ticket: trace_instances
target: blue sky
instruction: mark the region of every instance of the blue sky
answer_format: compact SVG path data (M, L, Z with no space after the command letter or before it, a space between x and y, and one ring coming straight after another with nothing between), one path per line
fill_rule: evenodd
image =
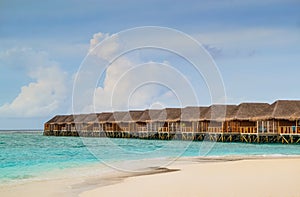
M107 35L111 35L123 30L140 26L160 26L173 28L188 34L204 45L207 50L213 57L220 71L226 90L226 98L228 103L238 103L247 101L256 102L272 102L278 99L300 99L298 88L300 84L299 76L300 70L300 2L296 0L268 0L264 1L252 0L239 1L235 0L189 1L123 1L119 0L105 1L86 0L44 1L29 0L25 1L5 0L0 2L0 129L27 128L42 128L44 122L57 113L63 114L72 112L72 91L74 77L83 59L91 47L91 40L96 39L95 35L102 39ZM172 105L176 106L176 102L168 99L165 88L153 86L146 90L154 95L148 95L140 106L134 104L135 108L142 108L154 102L167 106ZM160 57L161 53L145 51L139 59L139 63L147 61L165 60L180 69L181 60L175 57L170 59L166 56ZM210 99L207 93L200 93L201 100L199 104L210 105ZM194 84L200 91L207 92L207 87ZM98 95L102 96L106 90L102 89ZM116 71L120 74L125 71L120 69ZM142 53L131 55L136 57Z

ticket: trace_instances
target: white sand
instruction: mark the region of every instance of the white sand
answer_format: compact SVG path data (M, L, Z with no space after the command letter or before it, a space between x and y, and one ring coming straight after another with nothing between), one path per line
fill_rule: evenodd
M8 186L0 186L0 196L14 196L18 197L23 196L79 196L83 197L114 196L170 196L174 197L181 196L300 196L300 190L298 189L300 185L300 158L275 158L273 159L257 159L233 161L201 162L195 162L195 159L191 159L187 162L178 162L167 167L173 169L180 169L180 171L125 178L124 174L116 176L106 177L104 183L102 178L92 177L82 177L37 181ZM107 183L115 183L110 185Z
M89 191L84 192L80 194L81 197L128 196L132 197L139 196L170 196L174 197L187 196L271 196L300 196L300 190L298 189L300 185L300 159L261 159L257 160L247 160L228 162L221 162L185 165L181 166L171 166L174 167L179 167L182 171L168 173L129 178L118 184L102 187Z

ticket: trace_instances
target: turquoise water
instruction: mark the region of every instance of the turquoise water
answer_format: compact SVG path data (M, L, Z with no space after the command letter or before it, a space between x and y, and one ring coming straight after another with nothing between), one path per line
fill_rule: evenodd
M134 139L89 138L67 137L51 137L43 136L41 132L0 132L0 182L8 182L14 180L22 180L37 177L43 172L48 171L83 166L100 162L109 164L120 161L136 160L154 158L169 158L197 156L214 156L237 155L300 155L300 145L266 144L227 143L198 142L176 141L142 140Z

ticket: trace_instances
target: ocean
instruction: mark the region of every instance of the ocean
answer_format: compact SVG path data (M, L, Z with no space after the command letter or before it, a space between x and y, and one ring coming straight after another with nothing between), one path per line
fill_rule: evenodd
M156 166L163 165L167 165L165 158L169 161L180 157L211 156L218 156L216 157L229 156L270 155L279 156L300 155L300 145L274 144L263 144L231 143L199 142L169 140L171 141L153 140L128 139L65 137L43 136L42 132L16 131L0 131L0 183L7 183L37 178L43 174L53 171L76 168L100 163L113 168L117 168L123 170L132 170L129 166L133 163L142 165L143 161L150 159L157 161Z

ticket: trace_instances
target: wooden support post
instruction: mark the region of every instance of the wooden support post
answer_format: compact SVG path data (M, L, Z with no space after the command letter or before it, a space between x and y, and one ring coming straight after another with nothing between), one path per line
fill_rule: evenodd
M224 132L224 122L222 120L221 132Z
M245 137L244 135L241 135L244 140L248 143L248 141Z
M288 140L283 136L282 135L282 139L283 143L284 141L288 144L289 144Z

